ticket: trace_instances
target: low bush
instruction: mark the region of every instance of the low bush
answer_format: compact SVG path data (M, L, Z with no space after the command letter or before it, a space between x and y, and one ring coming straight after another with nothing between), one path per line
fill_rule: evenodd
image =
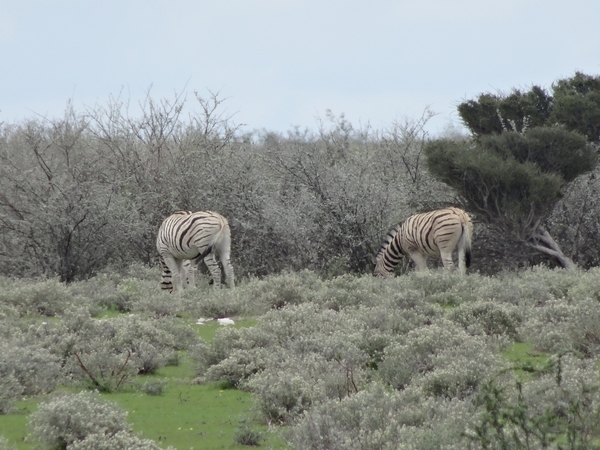
M76 295L64 284L57 279L52 279L34 282L24 279L0 278L0 304L12 306L18 311L21 316L30 315L55 316L62 313L71 306L76 305L80 307L92 307L92 303L90 299Z
M521 313L517 308L509 304L496 303L489 301L476 301L465 303L450 311L448 315L449 319L461 325L469 334L474 335L492 336L505 337L512 341L517 340L518 336L517 329L523 321Z
M113 434L99 433L91 434L79 441L76 441L66 447L66 450L162 450L162 447L158 446L155 442L149 439L142 439L131 433L126 431L119 431ZM166 450L175 450L173 447L169 446Z
M469 335L461 328L448 321L442 321L418 328L408 332L403 340L392 344L385 349L383 359L379 367L379 371L383 380L395 389L404 389L412 383L423 386L424 391L429 395L440 396L450 398L467 396L476 390L477 386L489 376L502 368L498 350L485 341Z
M234 442L240 445L251 446L259 446L265 439L264 433L254 429L248 419L241 419L238 427L234 433Z
M15 378L22 388L21 394L26 395L34 395L53 391L60 383L64 381L62 372L60 359L45 348L41 348L17 338L2 342L0 342L0 379L7 377Z
M0 414L6 414L11 413L16 402L21 399L25 388L20 384L18 379L12 373L5 373L0 376Z
M10 445L9 441L2 436L0 436L0 450L17 450L17 447L12 445Z
M41 403L36 411L30 415L29 420L30 434L28 439L41 442L48 448L66 449L72 444L85 439L90 435L101 434L110 436L120 432L130 432L130 427L126 419L126 412L107 401L102 399L98 393L93 391L83 391L77 394L61 393L54 394L47 400Z
M148 380L141 385L141 391L149 395L158 396L162 395L165 391L168 385L168 382L163 380Z

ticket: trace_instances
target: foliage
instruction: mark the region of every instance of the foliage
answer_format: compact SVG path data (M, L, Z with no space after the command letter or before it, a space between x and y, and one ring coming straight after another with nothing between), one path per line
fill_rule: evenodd
M74 346L66 353L66 367L74 379L89 382L91 386L104 392L110 392L122 389L130 378L138 374L152 373L168 364L173 358L174 352L191 344L192 339L186 334L172 334L178 327L165 320L158 319L150 320L142 320L138 316L132 315L108 320L87 319L78 330L71 329L64 333L64 338L75 341ZM183 340L175 339L182 336Z
M493 134L499 134L504 131L509 130L521 133L530 127L537 127L545 125L549 120L554 104L553 98L543 88L534 85L527 93L514 88L511 93L506 95L485 93L478 96L477 100L468 100L460 104L457 109L464 124L476 137Z
M165 381L158 380L156 381L148 380L142 385L141 390L148 395L153 395L158 396L162 395L165 391L167 384Z
M35 395L52 391L62 382L62 373L59 358L46 349L29 342L25 339L14 338L0 343L0 378L6 379L2 385L9 386L14 383L10 380L16 380L20 388L18 394L29 395Z
M233 263L239 276L262 276L282 271L308 268L331 275L368 269L381 235L403 215L450 199L424 168L422 150L427 138L425 126L434 113L426 110L419 119L393 123L388 129L355 128L342 116L329 115L316 132L292 130L285 136L262 131L244 135L222 108L224 101L212 92L208 98L195 95L196 111L186 118L181 114L188 101L180 96L155 102L149 94L138 117L130 116L126 99L110 98L107 105L79 113L69 104L62 119L30 120L0 129L0 216L0 272L6 275L46 275L68 282L87 279L109 267L123 270L130 263L156 264L155 236L162 219L176 210L216 210L230 221L233 240ZM111 295L117 308L128 309L127 296L120 292Z
M600 77L587 75L577 71L573 77L559 80L553 84L554 107L552 113L551 120L565 125L571 130L577 131L583 135L589 140L596 143L600 142Z
M476 100L468 100L459 104L457 109L463 122L475 137L512 131L522 133L532 128L562 124L572 131L578 132L592 142L598 142L600 138L600 76L590 76L577 71L572 77L558 80L552 85L550 93L539 86L533 85L529 91L523 92L515 88L509 94L480 94Z
M17 400L21 398L24 390L24 387L20 384L18 379L13 374L7 373L9 374L3 374L0 378L0 414L7 414L11 412Z
M488 135L469 145L453 141L438 140L431 143L426 150L428 166L441 180L459 191L466 199L473 210L489 221L501 221L502 225L513 232L522 233L526 236L550 213L561 196L565 183L594 167L597 157L592 148L587 146L583 137L558 129L538 129L523 134L508 132L498 135Z

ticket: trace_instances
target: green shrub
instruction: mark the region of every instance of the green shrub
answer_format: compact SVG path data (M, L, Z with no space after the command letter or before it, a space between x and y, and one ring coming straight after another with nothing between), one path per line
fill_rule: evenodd
M260 446L260 443L266 439L264 433L257 431L253 429L250 422L246 419L241 419L238 427L234 432L234 441L236 444L248 446Z
M596 358L600 356L600 316L599 301L585 297L568 302L563 299L548 302L544 308L530 308L527 322L522 326L521 331L523 338L530 342L539 350L555 353L571 350L582 352L587 356Z
M54 316L62 313L71 306L76 305L79 307L92 307L92 302L87 298L74 295L65 284L56 279L41 281L10 279L4 278L2 284L0 291L0 304L11 305L17 309L21 315L33 315Z
M20 384L18 379L11 373L5 373L0 376L0 414L6 414L11 413L16 402L21 399L25 388Z
M424 391L429 395L449 397L462 397L471 394L484 379L491 373L498 370L500 364L499 351L486 342L470 335L449 321L440 322L418 328L409 332L401 342L394 343L385 349L379 371L384 381L397 389L402 389L413 383L423 386Z
M119 431L113 434L99 433L90 434L82 440L76 441L67 446L67 450L162 450L162 447L158 446L155 442L149 439L142 439L127 431ZM173 447L169 446L166 450L175 450Z
M85 439L92 434L98 434L113 435L119 432L130 432L130 427L126 420L126 413L112 403L102 399L97 392L83 391L77 394L62 393L53 395L47 400L40 404L35 412L30 415L29 420L30 433L29 439L42 442L49 448L65 449L72 444Z
M141 391L149 395L156 396L163 395L168 385L168 382L163 380L148 380L143 384L141 386Z
M260 281L257 280L250 283L244 290L244 295L252 299L253 303L258 305L262 305L262 312L272 309L278 309L290 305L296 305L307 302L315 296L322 286L322 283L319 277L315 272L308 270L303 270L298 272L286 272L276 275L270 276Z
M523 318L519 310L514 306L507 304L495 303L488 301L475 301L477 302L465 303L449 312L449 319L461 325L470 335L504 336L512 340L517 340L518 336L517 329L522 322Z
M549 369L524 384L519 382L503 383L493 379L486 383L474 399L476 421L467 427L464 434L471 442L470 449L521 449L542 448L559 449L563 448L578 449L600 449L597 437L600 432L600 389L597 362L581 360L569 354L553 356Z
M110 392L124 387L129 379L138 374L148 374L176 360L176 352L189 346L197 340L190 328L179 324L170 319L144 319L138 315L129 315L108 319L90 319L72 320L66 324L70 332L63 335L70 345L63 345L66 349L66 367L76 381L84 381L105 392Z
M2 436L0 436L0 450L17 450L17 447L12 445L10 445L9 441Z
M355 395L340 400L330 400L317 404L304 414L286 433L293 448L300 448L308 450L348 450L379 449L460 450L466 448L460 433L471 419L469 412L469 402L455 400L451 401L425 397L421 394L409 389L404 391L388 391L381 384L375 383Z
M26 395L32 395L51 392L63 381L63 377L59 358L44 348L39 348L32 344L29 344L19 339L14 339L0 343L0 379L9 376L15 378L22 388L21 394Z

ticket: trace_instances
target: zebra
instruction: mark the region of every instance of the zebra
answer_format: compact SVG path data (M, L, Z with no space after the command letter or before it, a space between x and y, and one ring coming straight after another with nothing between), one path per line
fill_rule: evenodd
M220 288L221 282L221 269L216 256L219 256L229 287L235 288L233 267L230 262L230 248L231 242L229 225L226 219L219 214L209 211L177 211L163 221L157 234L156 245L160 257L163 270L160 286L164 290L176 293L183 290L183 280L187 281L191 287L195 287L195 273L201 258L205 262L212 276L214 289ZM186 260L191 260L189 265L182 262Z
M409 255L414 262L418 271L428 270L426 261L428 257L441 255L442 262L446 270L453 271L454 267L452 252L458 246L458 257L460 273L464 276L471 261L471 241L473 230L472 222L468 214L461 209L453 207L447 208L410 216L407 220L393 228L386 236L375 258L374 276L389 277L395 267L404 255Z

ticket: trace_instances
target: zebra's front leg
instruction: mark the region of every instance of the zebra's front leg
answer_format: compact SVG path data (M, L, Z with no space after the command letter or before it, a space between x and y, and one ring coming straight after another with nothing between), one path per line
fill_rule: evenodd
M208 268L211 274L213 281L213 289L219 289L221 285L221 269L219 264L215 256L214 252L210 252L204 259L204 261Z
M415 262L416 268L417 271L422 272L427 271L427 258L420 253L418 252L412 252L414 253L410 253L410 255L411 259Z

